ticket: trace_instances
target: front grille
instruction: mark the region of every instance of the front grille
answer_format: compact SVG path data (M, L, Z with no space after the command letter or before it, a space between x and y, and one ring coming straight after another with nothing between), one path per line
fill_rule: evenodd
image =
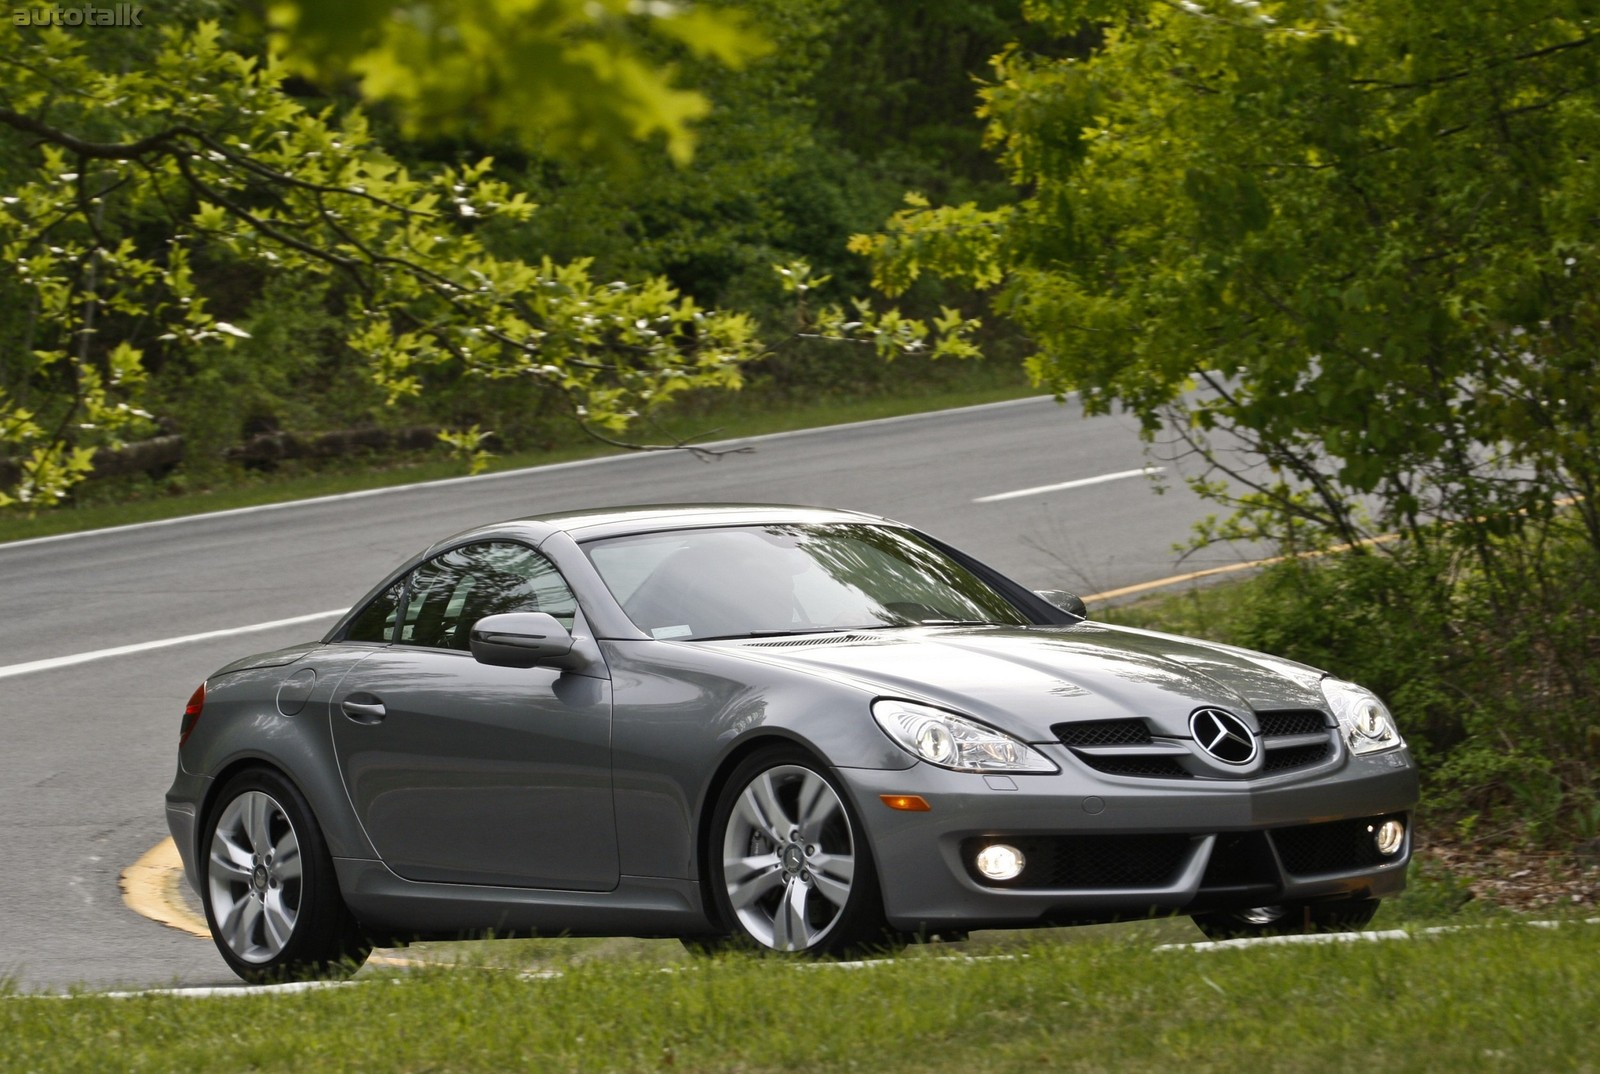
M1155 778L1191 778L1192 774L1186 770L1176 758L1168 756L1141 756L1137 755L1109 756L1079 756L1094 769L1106 774Z
M1141 719L1131 718L1054 724L1051 729L1061 743L1074 750L1080 760L1094 769L1107 774L1156 778L1184 778L1189 775L1171 751L1157 748L1146 722ZM1095 751L1104 747L1132 747L1125 751L1102 753ZM1143 751L1137 747L1151 747Z
M1158 779L1243 779L1283 773L1321 765L1335 757L1335 743L1325 715L1316 709L1297 710L1270 710L1257 714L1262 760L1259 768L1250 772L1224 770L1191 752L1194 744L1185 737L1154 738L1146 720L1135 718L1072 722L1052 725L1051 732L1085 764L1096 771L1110 775Z
M1394 859L1384 857L1376 848L1375 833L1388 816L1379 816L1276 829L1269 833L1287 873L1296 876L1310 876L1343 872L1376 866Z
M1051 730L1063 744L1069 747L1115 745L1136 745L1147 744L1153 741L1144 720L1134 719L1111 720L1087 721L1054 725Z
M1275 774L1316 766L1332 758L1334 751L1332 738L1325 715L1317 710L1269 710L1257 714L1263 750L1262 774Z
M962 856L974 881L992 887L1062 890L1083 889L1140 889L1165 887L1173 883L1191 853L1193 842L1190 836L1178 834L1147 834L1143 835L1079 835L973 838L962 843ZM977 872L973 860L980 849L995 842L1004 842L1021 850L1026 862L1023 872L1014 880L1001 883L989 879Z
M1300 735L1324 733L1327 729L1327 720L1321 712L1314 710L1295 710L1269 711L1257 713L1262 736L1266 738L1294 735Z
M1278 881L1278 872L1263 832L1226 832L1218 834L1201 883L1202 890L1214 890L1259 885L1275 885Z
M1267 745L1262 768L1263 773L1274 773L1312 766L1325 760L1332 755L1332 747L1330 743L1325 742L1321 744L1274 749Z

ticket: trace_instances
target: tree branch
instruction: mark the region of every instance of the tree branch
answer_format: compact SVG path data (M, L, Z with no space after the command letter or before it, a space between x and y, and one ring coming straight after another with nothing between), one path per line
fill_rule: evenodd
M1408 82L1397 82L1380 79L1350 79L1348 84L1390 90L1405 90L1422 89L1457 81L1507 65L1541 58L1576 48L1588 46L1600 38L1595 35L1588 35L1580 38L1524 53L1490 61L1477 68L1468 68L1431 78Z
M4 108L0 108L0 122L17 130L37 135L46 141L63 147L81 158L120 161L136 160L154 152L172 152L174 143L181 137L192 136L198 133L184 127L173 127L133 142L121 143L99 143L85 140L33 118Z
M327 251L276 228L214 189L193 172L188 154L178 153L173 158L188 183L196 190L273 240L298 251L311 258L341 269L350 275L363 294L371 295L371 285L361 274L359 261Z
M596 431L580 418L577 425L585 434L602 443L627 450L644 452L681 451L689 452L702 462L714 461L726 455L753 453L756 449L750 445L719 449L707 448L690 443L687 439L671 438L674 442L667 444L642 444L614 439ZM696 436L703 437L712 435L721 430L713 429Z

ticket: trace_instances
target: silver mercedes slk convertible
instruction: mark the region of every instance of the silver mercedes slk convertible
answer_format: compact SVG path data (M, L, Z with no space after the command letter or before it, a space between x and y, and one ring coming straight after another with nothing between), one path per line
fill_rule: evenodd
M1069 593L1035 593L938 540L883 518L836 510L756 505L686 505L579 512L482 526L437 543L384 579L320 640L240 659L207 678L187 704L166 816L223 959L246 980L291 979L350 972L375 944L471 935L606 934L680 937L690 943L838 955L967 931L1188 914L1211 936L1361 927L1405 881L1418 776L1390 713L1373 693L1308 666L1229 646L1093 622Z

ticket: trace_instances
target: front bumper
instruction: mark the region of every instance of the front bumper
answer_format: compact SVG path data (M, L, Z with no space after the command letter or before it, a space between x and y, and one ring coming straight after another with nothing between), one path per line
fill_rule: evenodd
M1053 755L1064 771L1054 776L991 776L952 772L920 764L906 771L839 770L868 833L891 926L908 932L1081 923L1176 913L1210 912L1292 902L1384 897L1402 891L1411 851L1410 812L1419 796L1417 774L1404 749L1367 757L1348 757L1332 772L1248 781L1167 781L1107 776L1087 770L1066 755ZM1005 884L982 879L971 864L978 847L1002 841L1021 849L1029 861L1021 876ZM1386 856L1376 849L1373 834L1383 819L1401 819L1407 832L1399 850ZM901 812L884 805L879 796L917 794L932 806L928 812Z

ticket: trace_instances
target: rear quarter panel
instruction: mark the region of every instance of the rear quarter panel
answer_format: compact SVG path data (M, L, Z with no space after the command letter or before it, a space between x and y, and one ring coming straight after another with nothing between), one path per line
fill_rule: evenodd
M330 699L344 674L379 647L355 645L306 647L289 660L239 661L208 679L205 707L188 741L180 748L178 786L188 784L196 804L195 845L182 849L187 864L195 856L221 784L234 773L250 766L273 767L286 775L306 797L333 857L375 858L372 847L351 811L334 756L330 728Z

